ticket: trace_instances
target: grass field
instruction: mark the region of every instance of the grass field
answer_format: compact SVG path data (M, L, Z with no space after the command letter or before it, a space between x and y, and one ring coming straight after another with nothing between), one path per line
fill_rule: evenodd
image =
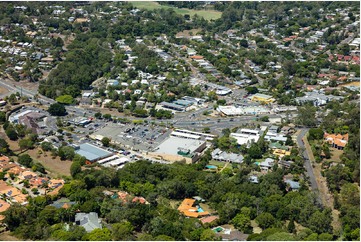
M176 13L184 15L187 14L191 16L195 15L196 14L201 17L202 17L207 20L213 20L217 19L221 17L222 12L217 11L213 10L197 10L182 8L182 9L170 6L160 5L159 3L151 1L144 1L138 2L140 1L135 1L130 3L137 8L150 10L162 8L165 9L173 8Z
M214 165L220 167L218 168L222 168L225 164L225 162L215 161L216 160L211 160L210 162L209 160L209 165Z

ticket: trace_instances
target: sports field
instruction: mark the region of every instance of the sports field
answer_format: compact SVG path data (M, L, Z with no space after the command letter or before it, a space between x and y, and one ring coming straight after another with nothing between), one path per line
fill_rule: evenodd
M170 6L160 5L159 3L151 1L135 1L130 3L137 8L142 9L146 9L150 10L162 8L166 9L170 8L174 9L176 13L184 15L187 14L191 16L195 15L196 14L201 17L202 17L207 20L213 20L217 19L221 17L222 12L217 11L213 10L196 10L184 8L178 8Z

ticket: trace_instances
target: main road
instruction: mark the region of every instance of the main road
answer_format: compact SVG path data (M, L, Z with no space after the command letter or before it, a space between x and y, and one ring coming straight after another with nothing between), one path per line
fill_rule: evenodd
M302 155L304 159L305 160L304 165L305 168L310 181L311 187L311 189L316 195L317 202L321 205L322 205L322 203L318 186L314 173L310 157L312 155L308 154L308 153L303 140L309 129L305 128L302 128L300 131L299 135L297 137L297 141L298 145L302 152Z

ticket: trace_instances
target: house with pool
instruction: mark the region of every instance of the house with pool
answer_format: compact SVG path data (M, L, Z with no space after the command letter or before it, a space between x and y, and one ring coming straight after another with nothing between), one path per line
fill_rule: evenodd
M194 199L193 199L188 198L184 199L178 208L178 212L179 211L185 215L187 217L197 218L207 216L211 214L207 211L205 211L200 207L201 206L196 204L196 200Z

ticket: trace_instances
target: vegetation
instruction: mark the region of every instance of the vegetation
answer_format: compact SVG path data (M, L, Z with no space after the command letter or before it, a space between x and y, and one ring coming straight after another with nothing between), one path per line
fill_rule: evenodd
M67 113L64 105L59 103L55 103L50 105L48 111L51 115L56 116L65 116Z

